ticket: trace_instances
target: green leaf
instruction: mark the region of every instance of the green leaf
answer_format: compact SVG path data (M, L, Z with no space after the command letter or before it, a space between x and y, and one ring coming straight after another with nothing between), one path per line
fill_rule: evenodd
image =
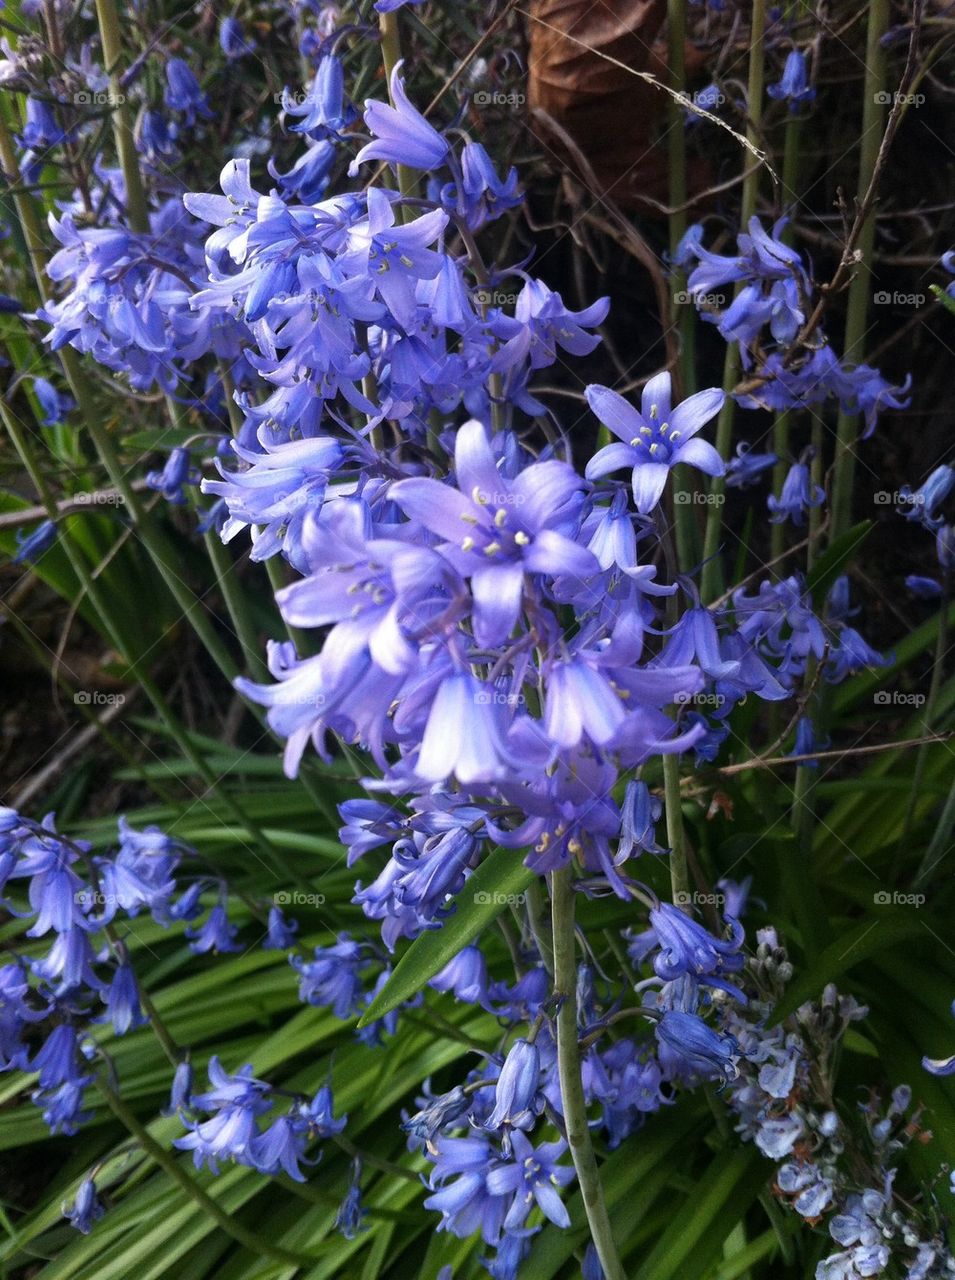
M418 937L400 959L391 977L359 1020L359 1028L377 1020L423 989L427 982L480 933L532 882L536 874L524 865L519 853L511 849L498 848L482 862L455 900L456 910L438 930L429 930Z
M807 586L814 602L817 606L823 602L827 593L846 564L865 540L873 527L872 520L863 520L834 541L816 563L807 579Z

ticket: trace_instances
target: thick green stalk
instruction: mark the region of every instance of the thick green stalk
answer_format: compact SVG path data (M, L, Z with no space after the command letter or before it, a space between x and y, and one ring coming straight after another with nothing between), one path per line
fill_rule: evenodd
M582 1081L577 1022L574 889L572 879L572 868L568 866L552 873L550 883L554 953L554 991L559 1004L557 1016L557 1049L559 1078L567 1138L576 1171L590 1232L606 1280L627 1280L615 1243L601 1184L589 1127Z
M684 109L679 100L670 96L668 103L669 248L672 259L687 228L686 143ZM674 399L687 397L695 392L695 309L686 294L686 271L674 265L671 274L671 314L660 318L664 324L676 324L679 336L679 362L675 378L677 394ZM686 572L699 561L701 546L695 508L691 500L695 490L689 469L679 465L673 475L673 515L679 565ZM671 88L681 95L685 89L686 10L684 0L668 0L668 65Z
M858 183L858 198L861 203L865 198L873 178L881 146L885 110L886 54L880 43L889 23L890 9L889 0L869 0ZM862 359L872 281L872 260L875 232L875 220L871 210L856 242L858 259L849 291L842 359L855 363ZM835 541L850 527L855 468L854 446L858 437L858 416L840 412L837 421L831 516L830 539Z
M765 67L765 0L754 0L752 8L747 100L748 104L747 138L755 147L760 143ZM722 567L719 560L725 481L718 476L709 484L711 501L707 511L704 539L704 565L702 574L701 593L704 603L713 600L722 591ZM729 343L726 350L722 384L726 398L718 419L715 446L724 461L730 457L736 404L729 393L739 380L741 369L737 343ZM760 168L754 165L744 176L741 197L740 224L744 229L755 211Z
M669 859L672 897L676 905L685 907L689 899L689 879L682 806L680 767L680 756L674 752L663 756L667 838L670 849Z
M122 86L122 44L119 20L114 0L96 0L96 10L103 52L104 65L109 75L113 130L117 154L124 177L128 223L131 230L141 233L149 230L147 203L133 134L132 115Z

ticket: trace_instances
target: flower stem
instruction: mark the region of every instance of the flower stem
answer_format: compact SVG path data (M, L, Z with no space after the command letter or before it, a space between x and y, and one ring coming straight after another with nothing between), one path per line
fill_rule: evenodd
M686 138L682 103L671 96L668 101L669 248L672 259L686 230L687 220ZM676 323L679 335L679 363L676 371L677 393L674 399L686 398L695 391L695 309L685 296L686 274L683 268L671 266L671 313L660 317L664 325ZM673 515L680 567L685 571L698 562L701 548L695 508L685 500L693 491L689 469L681 464L673 472ZM671 89L682 94L685 88L685 59L686 11L685 0L668 0L668 65Z
M760 143L764 84L765 32L766 0L754 0L752 8L747 100L748 115L747 138L755 147ZM705 524L701 598L708 603L721 593L722 585L722 569L719 558L725 483L723 477L715 477L710 484L710 503ZM730 393L739 379L741 368L738 346L732 342L727 345L722 384L726 398L718 419L715 446L724 462L729 458L732 443L735 405ZM755 165L745 173L742 185L740 223L744 229L755 211L760 167Z
M557 1018L557 1049L559 1078L567 1138L577 1175L590 1232L606 1280L627 1280L614 1240L601 1185L588 1122L583 1088L577 1029L575 934L574 918L575 908L571 866L552 872L550 885L554 950L554 991L559 1003Z
M860 204L866 199L880 155L885 109L883 87L886 76L886 55L880 42L888 27L890 11L889 0L869 0L858 183L858 197ZM871 266L875 233L875 221L871 209L856 242L857 259L849 291L842 359L857 363L862 357L861 347L865 337L872 275ZM838 539L850 527L855 465L854 445L858 434L857 416L840 411L837 419L830 536L831 541Z
M95 0L105 68L109 75L114 139L126 190L126 202L128 225L133 232L142 233L149 230L147 204L132 127L131 114L123 89L121 72L122 48L119 19L114 0Z

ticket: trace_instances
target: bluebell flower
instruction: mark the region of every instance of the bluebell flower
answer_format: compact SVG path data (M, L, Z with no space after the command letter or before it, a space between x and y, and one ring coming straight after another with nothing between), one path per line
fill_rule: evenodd
M310 1101L299 1104L297 1113L305 1124L310 1135L325 1138L332 1137L342 1132L346 1126L348 1117L344 1116L335 1119L334 1114L334 1102L331 1087L327 1085L321 1087Z
M83 1073L80 1061L79 1037L77 1032L70 1024L64 1023L53 1028L30 1062L30 1070L39 1072L39 1084L41 1089L51 1089L63 1084L68 1084L81 1087L90 1082L92 1077Z
M662 855L667 851L657 844L655 830L663 811L662 801L651 794L645 782L638 780L631 780L627 783L621 808L621 820L618 856L631 857L634 851Z
M457 1000L470 1004L477 1004L489 1010L489 982L484 956L478 947L470 945L461 949L429 982L429 987L442 992L451 992Z
M212 112L195 76L186 62L177 57L169 58L166 68L166 87L164 93L164 102L169 109L183 114L188 125L193 125L198 117L212 119Z
M487 1175L486 1186L493 1196L514 1196L502 1225L506 1233L522 1228L535 1202L549 1221L562 1228L570 1227L570 1218L556 1188L565 1186L575 1178L574 1168L556 1163L568 1148L564 1140L540 1144L535 1148L523 1132L516 1130L511 1134L511 1150L509 1159L493 1163Z
M449 1092L435 1097L426 1091L423 1097L418 1099L420 1110L404 1118L400 1127L410 1135L409 1143L419 1147L429 1144L443 1130L451 1127L467 1113L471 1106L471 1100L460 1085L456 1085Z
M362 1203L360 1182L361 1168L360 1162L357 1158L354 1162L351 1181L347 1192L339 1208L335 1221L335 1227L347 1240L351 1240L368 1228L364 1222L365 1212Z
M184 505L186 501L184 485L198 485L198 474L191 464L191 456L188 448L176 447L171 451L162 471L151 471L147 473L146 482L150 489L160 492L167 501L174 505Z
M771 523L781 523L788 520L797 526L805 525L807 512L812 508L822 505L825 499L825 493L821 486L812 484L809 465L801 460L791 466L784 480L782 490L778 498L771 493L767 498L767 504L771 513L770 519Z
M898 494L901 505L897 510L905 519L922 524L926 529L934 531L945 521L939 510L955 487L955 468L947 464L942 464L934 469L924 483L914 491L907 485L902 486Z
M293 919L287 919L279 906L273 905L269 908L267 937L262 944L264 950L287 950L295 946L295 937L299 928L298 922Z
M180 1110L179 1115L189 1132L184 1137L173 1140L173 1145L180 1150L191 1150L196 1169L207 1165L216 1174L219 1159L232 1159L241 1164L251 1165L253 1161L253 1142L258 1137L257 1118L272 1106L269 1085L253 1077L251 1065L244 1066L234 1075L229 1075L222 1067L217 1057L210 1058L208 1071L211 1088L207 1091L190 1097L191 1107L198 1112L212 1112L210 1118L203 1120L193 1119Z
M465 1238L479 1229L484 1243L495 1245L500 1238L503 1222L512 1197L503 1193L512 1188L502 1188L502 1195L494 1193L488 1188L494 1149L485 1137L441 1137L436 1139L427 1153L434 1165L427 1182L433 1193L424 1200L424 1208L441 1213L442 1221L438 1229L446 1229L459 1238Z
M66 416L75 406L75 401L68 395L61 393L45 378L36 375L33 380L33 388L43 413L43 425L50 427L55 426L64 421Z
M728 488L746 489L758 481L767 470L775 466L778 460L777 455L771 452L757 452L745 442L740 442L737 446L735 456L730 459L727 465L725 483Z
M424 0L375 0L374 8L377 12L382 13L392 12L402 7L406 4L419 4L424 2Z
M242 951L243 947L234 941L239 928L228 921L226 901L221 900L211 909L202 927L185 929L185 935L189 940L190 950L197 954L212 952L219 954Z
M788 54L781 79L778 83L769 85L767 89L768 95L774 99L787 101L790 111L795 111L800 103L813 100L816 95L816 89L809 83L808 78L805 53L793 48Z
M586 466L585 476L592 480L625 467L631 467L634 499L639 513L648 515L660 500L671 468L681 463L693 466L712 476L721 476L725 471L724 463L712 445L694 438L697 432L719 412L724 400L724 393L717 388L699 392L671 409L671 382L669 372L654 376L644 387L640 412L609 388L596 385L587 386L585 395L596 417L618 437L620 443L613 443L598 451Z
M92 1229L93 1223L103 1216L105 1209L98 1199L95 1184L92 1178L86 1178L80 1185L71 1205L64 1204L62 1208L63 1216L67 1218L72 1226L83 1234L88 1235Z
M314 77L303 100L298 103L286 88L281 102L285 113L296 121L288 126L291 132L306 134L315 141L338 138L355 118L355 111L345 103L343 70L340 59L333 54L325 54L319 61Z
M492 161L483 144L468 141L462 149L460 158L461 180L459 189L452 185L444 188L441 194L442 202L446 210L462 213L470 229L476 231L521 203L523 198L518 187L518 176L516 168L510 167L504 180L499 177Z
M298 1165L304 1158L307 1136L304 1125L297 1122L293 1115L277 1117L266 1130L252 1137L249 1149L249 1161L260 1173L272 1175L283 1172L296 1181L304 1182L305 1178Z
M940 582L934 578L914 574L905 576L905 586L916 598L926 600L936 599L942 594L942 587Z
M656 1024L654 1030L659 1045L661 1063L678 1076L686 1076L725 1081L734 1077L737 1070L735 1063L737 1045L734 1037L716 1032L694 1014L675 1010L667 1010Z
M361 946L352 940L348 934L342 933L332 946L315 948L313 960L308 961L298 956L290 956L290 962L300 975L299 999L311 1005L323 1005L331 1008L336 1017L344 1020L357 1015L361 1005L362 987L360 974L371 962L363 955Z
M228 15L221 20L219 28L219 44L227 59L231 62L253 51L255 47L255 39L247 38L238 19L232 15Z
M513 629L521 609L525 572L586 577L600 568L592 555L567 535L580 505L584 484L569 465L553 460L530 465L511 481L501 473L482 424L474 420L459 429L455 441L455 488L428 478L402 480L392 488L391 495L407 514L443 538L442 552L471 584L475 636L481 645L500 644ZM464 673L456 675L455 714L468 713L466 692L478 684ZM482 739L478 738L469 747L463 734L458 740L462 750L474 755ZM482 738L490 732L490 720L485 716ZM456 737L443 736L441 751Z
M12 560L14 564L30 563L35 565L42 556L56 541L57 531L56 523L48 519L43 521L29 534L24 536L21 530L17 530L17 541L18 549Z
M509 1050L494 1089L494 1107L481 1126L490 1132L501 1130L506 1154L510 1149L510 1134L513 1129L529 1130L533 1128L543 1108L544 1098L540 1091L541 1059L537 1046L519 1037Z
M108 1015L116 1035L122 1035L131 1029L144 1025L148 1020L140 1008L138 987L132 967L126 961L117 966L105 1000Z
M137 124L136 139L137 149L153 164L159 159L168 160L177 154L178 126L160 111L151 110L143 112Z
M366 100L364 116L365 122L373 136L373 140L362 148L350 165L349 176L355 176L361 164L373 160L383 160L394 165L402 164L415 169L430 170L438 168L446 159L449 149L447 141L417 110L407 97L400 71L402 65L399 61L391 72L390 91L394 106L374 100Z

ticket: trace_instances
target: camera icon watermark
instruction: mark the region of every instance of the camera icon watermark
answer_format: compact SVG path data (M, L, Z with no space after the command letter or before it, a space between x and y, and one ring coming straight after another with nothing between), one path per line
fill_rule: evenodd
M508 307L513 307L516 303L519 295L515 292L510 292L483 287L477 289L474 296L478 304L482 306L491 306L499 308Z
M926 695L919 693L908 693L885 690L879 690L874 694L873 699L874 704L880 706L889 706L922 707L926 701Z
M879 105L902 105L918 107L924 105L926 98L924 94L918 93L902 93L898 91L891 93L887 91L878 91L873 96L873 101Z
M923 906L926 901L926 895L919 893L905 893L898 891L890 891L884 890L873 893L873 901L875 905L884 906L894 905L899 906L911 906L917 909Z
M122 706L126 700L126 695L121 693L108 693L97 690L77 690L72 697L75 705L82 706L105 707Z
M308 893L296 890L277 891L273 896L273 904L280 907L293 906L307 906L312 907L325 905L326 895L319 893Z
M523 906L526 900L526 895L522 893L516 894L505 894L497 892L479 891L473 895L474 904L483 905L508 906Z
M479 107L495 106L500 107L522 107L526 102L526 96L521 93L507 93L496 90L491 91L485 90L477 90L472 97L473 103Z
M126 96L120 93L115 93L111 90L99 91L84 90L73 94L73 104L77 106L101 106L112 107L121 105L126 102Z
M682 490L674 493L674 502L679 505L695 505L719 507L725 503L725 495L721 493L709 493L693 490Z
M727 299L726 295L722 293L712 293L694 292L685 289L676 291L672 296L672 301L675 306L692 305L699 308L718 309L726 305Z
M681 691L674 696L674 703L681 706L690 706L703 707L711 709L719 709L725 704L725 695L715 692L704 692L690 693Z
M475 703L479 705L494 705L512 707L517 707L523 705L525 701L524 696L520 693L494 689L482 689L475 694Z
M704 893L696 891L677 891L674 895L674 904L681 907L690 906L709 906L722 907L726 900L725 895L721 893Z
M923 495L919 493L903 494L898 491L890 491L880 490L873 493L873 501L876 505L897 506L904 506L908 509L917 506L923 505L925 500Z
M925 304L927 297L924 293L918 292L907 293L901 292L877 291L873 296L873 304L883 306L887 305L901 307L919 307Z

